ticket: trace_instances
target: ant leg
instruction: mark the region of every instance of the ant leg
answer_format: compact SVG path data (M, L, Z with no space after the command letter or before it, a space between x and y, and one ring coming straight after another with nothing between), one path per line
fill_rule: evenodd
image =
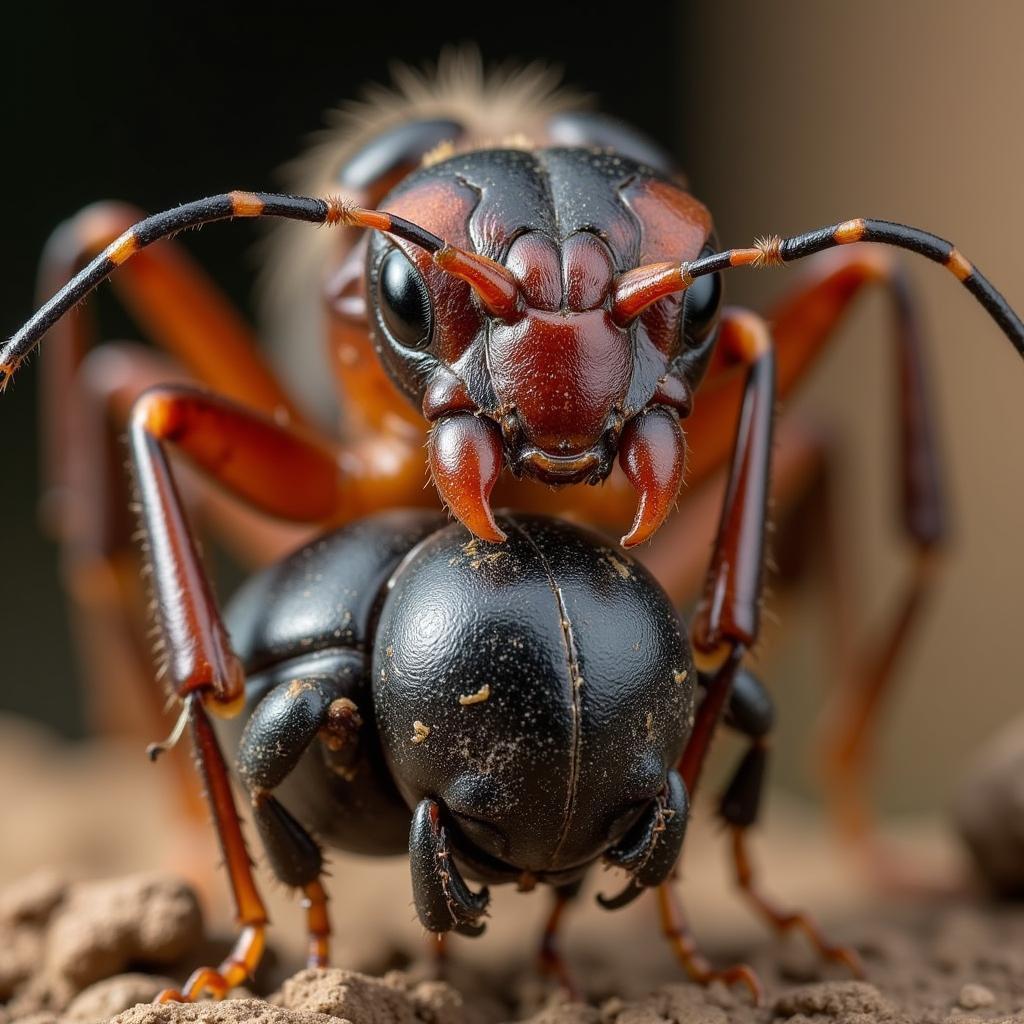
M430 959L431 980L444 981L448 980L448 976L450 957L449 933L443 932L441 933L429 933L427 938L428 946L427 952Z
M859 956L853 948L835 944L829 941L813 918L804 912L780 908L762 892L756 881L747 846L747 826L731 826L732 850L737 884L757 911L778 934L785 934L791 931L802 932L822 958L846 966L856 978L863 978L865 974L863 965ZM742 762L737 774L744 766Z
M172 359L140 345L108 344L98 345L94 312L81 306L53 325L41 353L40 392L42 451L41 515L47 530L60 544L64 581L95 722L106 729L149 738L162 730L163 710L150 684L153 660L142 611L148 602L142 591L120 443L132 404L146 388L196 379L258 409L300 422L300 415L276 381L246 323L179 244L167 241L139 253L113 279L114 288L134 319ZM49 238L39 267L39 290L44 298L63 287L93 257L143 216L128 204L105 202L91 205L60 225ZM240 519L236 509L213 504L222 534L250 548L273 530ZM196 796L186 782L179 789L190 813L195 811ZM187 759L174 754L175 769L192 776Z
M257 888L231 788L230 776L220 746L205 709L203 691L195 689L184 697L194 751L227 869L236 907L236 917L241 931L233 949L218 967L202 967L193 972L181 991L165 990L156 997L159 1002L174 1000L193 1001L208 993L215 998L222 998L232 989L253 975L261 959L265 946L265 932L269 921L265 906Z
M166 993L168 998L196 999L206 991L220 997L252 973L262 956L267 914L256 887L232 792L227 768L205 709L229 718L240 713L244 702L245 673L232 649L189 526L171 469L166 447L171 441L184 454L248 502L272 514L310 521L328 515L336 500L338 470L331 454L300 434L238 408L221 399L184 388L166 387L147 391L136 404L131 417L130 446L151 573L157 622L164 643L165 673L170 690L185 702L197 757L232 886L241 933L234 952L217 968L202 968L190 978L182 993Z
M578 896L582 885L582 880L554 889L552 907L543 929L538 959L540 973L554 978L565 992L574 1000L582 999L582 994L559 948L558 934L567 908Z
M61 572L75 641L79 649L90 722L97 728L145 743L166 730L166 700L151 681L157 668L146 610L149 602L135 530L131 488L125 472L122 439L133 405L144 391L159 384L186 385L186 374L172 360L145 346L127 343L105 343L89 351L79 367L67 413L74 421L65 453L69 474L57 505L44 506L44 514L59 539ZM298 528L249 513L228 498L189 484L181 495L190 510L221 539L231 538L231 550L243 557L258 547L267 554L294 545ZM167 752L175 778L174 793L186 817L207 828L207 816L186 748ZM206 865L193 864L185 870L204 888L210 883ZM182 850L168 852L181 863Z
M43 505L43 512L59 538L62 579L68 597L76 639L82 650L91 720L109 731L151 737L165 728L163 701L151 684L153 669L145 610L148 603L133 535L136 527L130 510L131 492L124 470L117 424L126 424L131 406L142 392L158 383L175 383L182 373L167 359L140 345L117 343L98 346L83 361L75 382L75 429L70 431L66 456L70 476L57 506ZM189 774L194 776L186 760L175 756Z
M303 894L301 904L306 912L308 941L307 967L325 967L329 964L331 927L327 907L328 898L322 884L323 858L320 847L310 834L281 803L266 790L250 790L254 819L271 867L278 879L286 885L300 890Z
M719 345L730 359L747 367L742 405L737 426L726 494L705 591L695 617L693 632L694 660L706 691L678 769L692 800L716 729L730 701L741 658L758 637L765 525L770 472L775 382L774 356L769 328L758 316L730 309L723 318ZM699 954L682 921L670 882L658 889L662 928L686 971L697 980L743 981L759 1003L763 991L752 969L742 964L722 972L713 971Z
M724 356L747 367L743 396L723 508L711 563L693 625L694 660L707 689L680 764L684 785L692 800L716 727L729 701L734 678L743 654L758 640L766 520L772 448L773 409L775 398L775 362L771 336L765 322L752 313L728 309L723 317L718 345Z
M663 934L687 975L695 982L706 985L718 979L728 985L739 983L747 987L756 1006L762 1004L764 993L760 980L752 968L745 964L738 964L722 969L716 969L701 955L684 919L681 906L671 880L659 886L657 892L660 922Z
M825 956L844 961L859 973L859 964L852 952L828 946L806 916L781 914L756 889L746 854L745 831L757 816L766 758L764 737L773 722L769 696L740 665L743 654L758 640L767 492L771 458L772 409L775 378L771 340L765 322L751 315L730 311L724 316L720 341L725 356L744 361L749 367L724 507L707 584L694 624L695 657L706 692L680 767L689 792L693 794L718 722L724 713L730 723L753 736L754 742L722 800L721 813L732 826L739 884L762 913L779 928L805 930Z
M751 739L751 745L739 763L719 803L719 814L730 830L737 884L755 909L778 934L801 931L824 959L846 965L856 977L863 977L863 967L855 950L829 942L813 919L805 913L780 909L763 894L755 879L747 845L747 831L756 824L761 804L769 750L768 736L774 724L774 705L771 697L758 679L743 667L736 674L725 719L727 725Z
M148 387L194 380L276 420L309 428L266 361L254 333L183 246L166 239L136 252L111 278L115 292L147 336L175 358L166 359L144 347L102 346L96 349L95 313L80 305L51 326L41 352L42 514L48 530L60 542L71 606L86 671L100 697L100 723L151 737L158 709L139 706L151 660L145 629L139 629L138 565L124 511L128 508L118 445L133 401ZM40 263L39 288L44 297L62 289L90 259L128 231L143 214L125 203L103 202L84 209L57 228L49 240ZM348 446L346 465L354 481L350 516L374 508L374 493L379 492L381 505L422 503L422 450L416 442L405 447L377 436ZM263 562L296 545L298 531L249 514L218 494L203 494L203 520L242 562ZM378 170L392 170L392 164L378 161Z

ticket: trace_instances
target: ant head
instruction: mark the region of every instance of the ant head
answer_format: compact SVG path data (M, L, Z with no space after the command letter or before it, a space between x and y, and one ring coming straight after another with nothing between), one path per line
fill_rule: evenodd
M430 447L432 476L443 498L458 518L484 539L502 539L489 507L489 494L502 469L552 485L602 482L618 460L639 493L637 520L624 542L637 544L652 534L674 503L682 475L685 447L680 422L690 411L692 391L713 344L721 297L718 275L695 281L691 295L670 294L635 312L622 288L650 258L663 250L695 259L707 245L711 225L706 210L686 193L619 159L617 192L595 219L558 212L558 198L536 185L540 171L532 153L489 153L490 180L466 156L412 175L381 206L398 218L412 218L440 242L436 250L393 234L376 233L368 242L365 281L376 348L391 377L433 425Z

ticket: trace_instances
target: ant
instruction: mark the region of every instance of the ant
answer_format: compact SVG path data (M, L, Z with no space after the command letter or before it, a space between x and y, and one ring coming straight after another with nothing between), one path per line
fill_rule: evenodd
M239 656L218 611L168 456L173 449L245 504L271 517L325 532L399 506L443 505L481 545L512 545L492 502L623 527L623 549L651 541L672 512L687 465L692 483L725 466L727 485L710 565L692 627L692 663L704 694L691 732L675 738L683 789L673 791L668 763L662 781L672 805L695 782L717 723L749 677L740 663L758 638L775 405L805 376L849 302L869 283L882 282L895 298L901 401L904 528L919 555L914 588L891 634L894 649L905 637L947 525L934 428L913 308L898 268L875 249L856 247L827 262L770 319L723 305L723 275L730 268L778 266L865 241L916 252L950 270L1024 356L1024 323L977 268L954 245L920 229L863 217L741 248L719 248L709 211L687 191L671 159L630 127L519 83L512 131L497 134L485 102L461 117L407 107L336 155L325 198L235 190L147 217L116 203L88 208L57 231L44 257L44 278L57 292L0 349L0 387L48 333L44 371L51 425L51 518L66 547L76 598L87 615L115 605L130 620L137 593L126 536L106 489L117 474L101 454L110 420L127 431L168 686L185 707L230 865L237 821L224 763L205 715L239 716L255 665ZM331 366L343 399L343 430L334 437L319 427L286 395L248 329L170 237L219 220L275 218L327 227L318 250ZM150 352L101 346L89 355L89 322L73 309L108 276L177 366ZM231 874L246 933L235 957L188 987L188 996L236 981L257 961L264 937L242 876ZM734 852L738 876L750 886L750 870L743 838L765 763L764 727L757 726L742 779ZM336 706L337 695L321 708L324 745L341 744L369 707ZM475 927L473 893L444 889L451 925ZM251 526L233 505L211 510L218 532L244 534ZM860 684L863 708L887 680L891 658ZM295 835L294 820L264 800L277 825L267 844ZM263 554L280 548L281 535L269 526L250 539ZM76 465L98 469L83 508ZM442 912L436 897L417 902L426 923ZM780 455L776 488L800 474ZM845 739L856 741L868 717L854 715ZM413 823L436 841L440 818ZM310 914L322 913L322 891L309 888ZM606 855L627 832L605 833ZM647 856L639 849L621 856L627 867ZM424 446L433 489L423 488ZM778 926L789 925L761 901ZM275 615L273 592L263 612Z

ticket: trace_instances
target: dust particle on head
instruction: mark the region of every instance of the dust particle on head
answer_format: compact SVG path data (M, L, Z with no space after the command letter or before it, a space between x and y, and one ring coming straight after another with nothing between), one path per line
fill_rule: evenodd
M655 739L654 720L652 712L648 712L645 721L646 731L648 740L652 741Z
M488 701L490 694L490 685L485 683L479 690L474 693L466 695L459 695L459 701L460 705L467 706Z
M410 738L410 743L417 745L421 744L426 740L429 735L431 730L429 726L418 720L413 722L413 734Z
M688 673L687 669L682 671L673 671L673 677L676 684L681 685L688 679Z
M295 699L303 693L314 689L313 684L306 680L300 679L294 679L289 685L287 692L289 698Z

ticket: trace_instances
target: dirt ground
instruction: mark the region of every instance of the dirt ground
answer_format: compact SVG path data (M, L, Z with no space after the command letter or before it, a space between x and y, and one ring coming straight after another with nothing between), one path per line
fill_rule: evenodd
M191 967L217 961L231 942L230 911L212 840L202 826L183 824L172 790L173 771L149 766L137 749L108 744L64 745L23 722L0 720L0 800L6 823L0 848L0 1023L117 1021L298 1021L328 1023L336 1017L358 1024L480 1024L529 1019L539 1024L650 1024L657 1022L880 1021L1001 1020L1024 1011L1024 907L988 901L980 895L881 897L807 812L774 794L755 848L767 887L776 898L814 909L833 938L852 944L865 960L866 981L852 981L840 966L822 965L801 940L774 941L731 889L723 837L699 802L686 844L680 892L703 950L717 965L746 960L759 972L768 994L762 1007L752 1007L744 990L686 983L658 931L653 901L647 900L610 914L595 906L593 892L613 889L620 880L598 872L566 923L563 949L587 1002L569 1003L533 971L535 944L547 906L544 895L497 891L487 931L481 939L452 941L447 983L434 980L427 941L412 912L406 863L332 856L331 896L336 938L331 971L301 972L301 915L292 898L262 872L273 918L269 955L246 998L191 1006L148 1004L160 987L180 982ZM955 876L960 865L957 846L942 823L923 822L890 837L919 880Z

